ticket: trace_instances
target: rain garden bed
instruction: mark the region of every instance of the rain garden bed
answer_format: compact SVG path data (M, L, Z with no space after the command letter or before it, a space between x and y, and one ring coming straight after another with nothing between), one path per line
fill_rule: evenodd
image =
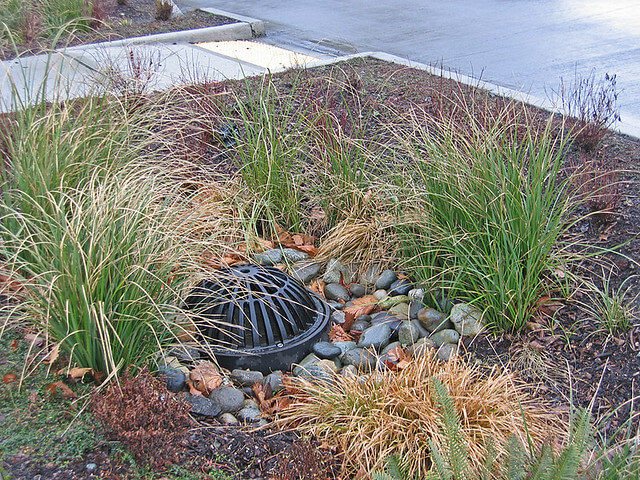
M2 433L2 468L16 478L326 478L364 478L387 467L408 473L437 478L502 478L510 465L536 478L630 478L637 473L635 379L640 363L637 317L638 141L606 130L616 119L610 80L586 85L595 103L583 102L585 85L566 86L564 106L574 119L544 112L426 72L366 58L330 66L232 82L203 81L158 92L122 89L115 95L41 104L1 116L3 168L2 243L4 310L0 415L9 427ZM197 282L243 262L274 264L292 273L317 263L316 273L303 279L312 290L336 302L329 342L359 342L376 350L368 369L355 368L370 358L364 349L348 374L342 350L340 366L329 353L314 361L313 375L283 375L281 387L241 372L222 372L182 347L200 348L197 326L182 304ZM451 328L452 342L435 342L434 328L418 329L434 316L445 322L461 304L480 314L483 333ZM377 314L394 316L406 333L394 348L360 342ZM256 413L247 423L268 429L251 433L209 407L222 397ZM373 294L382 274L411 288L404 292L384 283L384 293ZM186 373L187 386L172 384L177 371ZM287 434L268 435L274 425L291 429Z

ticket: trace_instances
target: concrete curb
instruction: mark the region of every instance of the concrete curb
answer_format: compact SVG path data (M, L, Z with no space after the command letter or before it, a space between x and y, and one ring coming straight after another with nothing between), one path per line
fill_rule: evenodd
M219 41L245 40L264 35L265 29L263 21L211 8L201 9L213 14L224 16L237 20L237 23L173 32L164 33L104 42L65 48L65 51L72 52L79 50L96 49L108 47L114 47L151 44L158 43L193 43Z

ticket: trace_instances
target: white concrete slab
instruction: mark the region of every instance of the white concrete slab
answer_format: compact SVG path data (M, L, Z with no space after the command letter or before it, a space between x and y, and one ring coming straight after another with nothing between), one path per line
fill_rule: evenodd
M277 70L285 68L299 67L303 67L316 62L321 58L308 55L267 44L249 41L224 41L222 42L209 42L199 43L198 46L210 51L245 62L271 70Z
M71 58L61 53L53 53L49 55L27 56L11 60L0 62L0 111L9 111L21 104L28 104L44 98L49 101L57 98L76 97L85 94L91 89L85 80L89 70Z

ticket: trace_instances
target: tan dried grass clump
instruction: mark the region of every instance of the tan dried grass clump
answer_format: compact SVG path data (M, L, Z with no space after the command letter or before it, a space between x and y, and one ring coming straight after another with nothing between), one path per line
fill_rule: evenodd
M399 372L382 372L371 375L365 382L354 377L337 376L333 386L313 384L301 379L294 379L299 390L296 402L279 414L278 423L284 427L294 427L300 432L313 435L321 441L340 447L344 454L344 468L351 473L382 469L384 458L394 453L407 460L412 474L424 475L431 466L428 440L431 439L441 452L446 446L446 440L441 429L440 410L434 399L432 379L438 378L447 389L459 414L472 465L480 465L485 453L485 448L491 443L499 455L504 455L508 437L514 435L527 446L527 431L534 443L539 444L547 440L556 442L566 437L567 425L559 420L553 409L528 395L513 374L496 368L487 371L478 366L471 366L457 356L448 362L440 362L430 355L426 355Z
M337 258L346 263L358 266L360 273L364 272L371 264L377 264L384 267L398 261L398 242L391 218L380 215L367 218L347 218L339 223L326 234L322 239L315 259L322 261L332 258Z

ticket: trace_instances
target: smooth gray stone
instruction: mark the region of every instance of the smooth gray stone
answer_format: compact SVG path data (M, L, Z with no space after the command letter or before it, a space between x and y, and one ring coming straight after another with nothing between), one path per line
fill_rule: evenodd
M391 285L391 284L397 280L397 276L396 273L389 269L382 272L375 283L376 289L383 289L387 290Z
M254 259L258 263L263 265L272 266L282 262L283 256L281 249L271 249L255 255Z
M293 263L304 261L309 259L309 255L305 252L292 248L285 248L282 250L282 254L285 259L290 262Z
M373 287L376 281L380 275L380 266L377 264L373 264L367 268L360 278L360 282L366 287Z
M344 304L340 302L330 300L326 302L329 307L334 310L341 310L344 308Z
M378 350L383 348L390 343L390 340L392 333L390 326L386 323L381 323L379 324L373 325L367 329L361 334L357 346L361 348L367 348L372 347Z
M294 366L293 370L293 374L297 376L300 369L304 368L310 365L317 363L320 359L318 356L313 353L310 353L301 360L298 364Z
M427 306L421 302L423 301L413 300L411 300L410 304L409 313L409 318L413 320L418 319L418 315L420 311L421 310Z
M388 352L401 345L399 341L395 341L386 346L381 352L381 354L384 354Z
M338 342L333 342L334 345L341 349L341 356L343 355L350 350L351 350L357 347L356 343L352 341L340 341Z
M428 338L420 338L417 342L407 348L408 353L409 353L414 357L418 358L424 355L429 351L438 348L436 344L432 339Z
M305 379L315 383L328 383L332 384L334 382L332 372L320 365L313 364L307 366L300 369L296 375L297 376Z
M282 371L278 370L266 375L264 383L266 385L270 385L272 392L275 393L280 390L284 389L283 379L283 375Z
M387 312L379 312L372 317L371 324L372 326L382 324L388 324L392 331L392 339L396 339L398 330L400 327L403 319L393 315L391 315Z
M409 297L405 295L397 295L395 296L388 296L384 298L378 302L378 307L384 310L388 310L394 306L403 303L409 303L410 301Z
M247 423L253 423L258 422L261 418L261 413L259 409L252 406L247 406L249 407L244 407L239 410L236 414L237 419L242 422Z
M366 290L365 287L359 284L351 284L349 288L351 292L352 295L358 298L362 297L366 294Z
M339 356L342 352L340 348L336 346L331 342L317 342L312 347L312 351L321 359L333 359Z
M373 294L373 295L378 301L382 300L388 296L387 293L388 292L384 289L377 289Z
M222 411L221 407L217 404L212 402L210 399L200 396L189 395L185 397L186 401L191 404L191 413L197 414L209 417L217 417Z
M231 373L231 379L241 385L245 387L250 387L257 382L262 384L264 380L264 376L261 372L257 371L244 370L240 369L234 369Z
M358 347L345 353L341 358L342 362L347 366L351 365L363 371L369 371L375 368L376 364L376 356L371 352Z
M437 310L430 308L423 308L418 313L418 319L425 328L430 332L434 332L446 329L452 329L453 325L447 320L447 315Z
M436 354L437 358L443 361L447 361L453 356L457 354L457 345L449 343L445 343L439 347Z
M179 392L183 390L186 384L186 376L184 372L175 368L164 366L160 366L158 369L158 375L164 375L166 378L166 386L168 391L175 393Z
M353 365L346 365L339 371L340 375L347 376L347 377L352 376L354 377L357 376L358 372L357 368Z
M404 321L400 327L398 331L398 337L400 344L405 345L411 345L418 341L422 336L421 331L415 323L419 323L416 321Z
M481 321L482 317L482 312L476 307L472 305L464 303L459 303L452 306L450 318L456 329L461 335L470 336L474 336L479 334L483 329L483 325Z
M399 303L389 308L388 313L392 315L396 315L397 316L404 319L408 319L409 317L409 304L407 303Z
M338 283L342 280L347 284L351 282L351 273L348 267L344 266L341 262L336 259L331 259L327 264L323 278L324 283Z
M349 301L350 297L348 292L346 288L342 285L338 283L330 283L326 284L324 289L325 297L330 300L340 300Z
M331 321L340 325L346 322L346 315L344 312L340 311L333 311L331 315Z
M354 322L351 326L350 331L353 332L362 332L371 326L370 322L364 321L354 321Z
M221 414L218 419L223 425L234 426L239 424L239 421L233 414L226 412L222 414Z
M222 386L213 390L209 396L211 402L218 405L222 413L235 413L243 407L244 395L242 391L230 386Z
M372 317L370 316L372 315L364 314L355 318L354 322L371 322Z
M423 302L425 292L423 288L412 288L407 294L407 296L413 301Z
M413 284L409 280L405 279L398 279L392 283L389 287L388 293L390 296L401 295L407 295L413 288Z
M439 346L446 343L457 344L460 338L460 334L455 330L450 329L446 329L431 334L430 338Z
M311 261L311 262L306 261L304 262L296 263L293 267L292 271L291 276L299 281L304 284L308 284L319 274L321 267L320 263Z

